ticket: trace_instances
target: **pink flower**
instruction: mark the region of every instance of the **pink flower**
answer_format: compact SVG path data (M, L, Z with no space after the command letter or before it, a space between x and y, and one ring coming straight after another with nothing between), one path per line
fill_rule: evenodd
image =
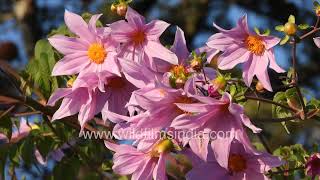
M175 104L179 103L188 104L195 102L195 99L191 98L186 95L182 89L175 89L164 87L156 87L144 91L144 89L138 90L134 94L137 104L145 110L146 110L149 115L147 118L143 118L139 121L137 126L140 128L163 128L170 127L172 121L180 115L186 113Z
M208 47L223 51L223 54L219 57L218 62L218 68L224 70L230 69L234 68L237 64L243 63L243 78L247 86L250 86L253 78L255 75L267 90L272 91L272 89L269 78L268 72L267 70L268 66L274 70L279 73L285 71L280 67L278 66L275 60L273 49L273 47L279 43L280 39L272 36L261 35L254 33L250 32L248 26L247 21L247 17L245 14L238 22L237 26L230 30L226 30L220 27L215 24L214 25L220 32L210 37L207 43Z
M171 126L177 129L181 129L186 131L191 130L195 130L199 131L200 135L207 134L214 132L218 135L218 132L223 132L224 136L216 136L215 139L203 138L191 138L190 146L191 146L192 150L202 158L206 159L208 153L207 149L210 139L212 149L220 165L224 167L227 167L226 161L229 151L231 143L235 138L245 144L247 148L252 150L249 140L242 126L242 123L256 133L260 132L261 130L253 125L248 117L244 113L243 107L232 102L231 97L228 93L225 93L219 101L211 97L197 96L191 96L201 102L201 103L188 104L178 103L175 104L182 110L189 113L184 114L173 120ZM203 145L200 147L193 146L191 143L195 145L200 143ZM224 147L222 149L216 147Z
M306 171L307 175L312 177L313 180L315 177L320 175L320 153L314 153L316 154L312 154L309 158L306 164Z
M158 180L167 180L166 171L166 160L167 156L169 156L168 152L169 148L173 148L166 142L170 140L160 140L157 145L152 148L148 151L140 151L132 146L124 144L119 145L115 144L105 141L105 144L107 148L115 152L113 159L114 164L112 168L115 173L122 175L128 175L132 174L131 180L152 180L152 178Z
M97 28L96 23L99 18L102 14L94 15L91 18L88 24L84 21L82 17L76 14L70 12L66 10L65 13L65 22L70 31L74 33L78 37L68 37L60 35L54 35L48 39L51 45L57 49L61 53L65 55L63 59L59 60L53 68L52 75L56 76L61 75L69 75L81 73L92 72L97 72L108 71L112 73L116 74L120 76L120 71L118 67L116 47L119 45L110 38L110 28Z
M159 40L160 35L162 34L169 25L169 24L163 21L157 20L152 21L145 25L145 18L138 14L137 12L130 8L128 8L126 16L127 21L123 20L118 21L111 24L110 23L112 39L113 37L117 42L122 43L120 55L127 57L129 56L134 61L145 64L145 65L154 69L155 67L153 60L153 58L159 58L172 64L177 64L178 62L176 55L162 45Z
M59 109L55 113L52 118L52 120L60 119L69 116L76 114L79 112L78 117L81 127L83 127L87 121L91 120L95 115L99 113L104 109L115 112L121 114L126 114L127 112L125 105L129 100L131 93L135 88L133 85L126 81L126 79L109 73L103 73L104 84L104 91L101 91L98 87L100 77L94 73L87 73L87 76L79 76L74 83L72 88L62 88L58 89L55 93L53 93L48 102L48 105L53 106L57 100L63 98L62 102Z
M192 160L193 169L187 173L187 180L201 179L204 180L218 179L235 180L241 179L246 180L265 180L269 178L263 174L267 173L271 168L277 167L282 165L283 163L279 158L271 155L267 153L254 154L249 151L247 151L243 145L237 141L233 141L231 146L230 151L227 162L228 165L227 168L221 167L215 160L212 155L212 152L209 152L210 159L206 162L200 159L191 152L190 151L186 154ZM224 148L222 145L220 148Z
M32 123L28 124L25 118L21 118L21 119L18 130L14 131L11 136L11 137L10 141L7 136L5 134L1 134L0 132L0 142L3 141L6 143L16 143L20 141L22 139L28 136L31 131L35 129L39 129L39 128L36 124Z

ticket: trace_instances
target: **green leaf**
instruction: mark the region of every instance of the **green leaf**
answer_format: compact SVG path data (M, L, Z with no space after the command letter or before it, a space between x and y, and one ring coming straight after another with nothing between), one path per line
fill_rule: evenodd
M320 6L319 2L318 1L314 1L313 4L315 7Z
M288 22L293 23L295 23L295 16L294 15L290 15L288 19Z
M300 30L304 30L309 28L310 26L307 24L299 24L298 27Z
M280 42L280 45L283 45L287 43L290 38L287 34Z
M271 30L270 29L266 29L262 35L268 36L269 34L270 36Z
M260 30L256 27L254 27L254 31L259 35L260 35Z
M5 115L7 116L3 116L0 120L0 133L5 135L9 140L11 139L12 131L12 125L13 125L11 120L9 116Z
M284 31L284 26L283 25L279 25L275 27L275 30L282 32Z

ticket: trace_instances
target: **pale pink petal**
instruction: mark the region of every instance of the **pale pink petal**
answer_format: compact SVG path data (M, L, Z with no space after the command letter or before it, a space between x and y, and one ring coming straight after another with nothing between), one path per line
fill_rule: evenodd
M190 141L189 142L190 147L195 154L204 161L208 160L207 159L208 151L208 146L210 139L208 135L203 135L203 137L202 138L198 137L191 137Z
M125 59L119 59L119 62L123 72L129 82L130 82L134 85L139 88L145 87L148 84L152 82L154 75L149 69L135 62Z
M179 103L174 103L177 107L184 111L193 113L197 113L206 112L210 111L211 105L200 103L187 104Z
M142 165L140 167L139 165L136 172L132 174L132 180L152 180L152 176L153 170L156 164L156 162L152 159L145 159L145 162L140 164Z
M67 55L62 59L57 62L54 67L52 71L52 75L54 76L65 75L70 75L77 74L84 68L91 63L90 62L90 61L86 54L87 53L75 53L73 54Z
M225 51L219 58L218 63L218 68L224 70L231 69L235 67L238 64L248 61L248 60L250 53L246 48L241 47L237 45L233 45Z
M220 166L224 167L224 168L228 169L228 162L230 149L232 140L233 140L233 137L224 138L220 137L217 138L211 142L211 147L214 153L214 155L216 159Z
M101 67L102 68L101 71L104 71L105 70L116 75L121 76L119 65L117 61L117 58L113 51L112 53L108 53L107 57Z
M183 30L177 26L177 29L175 35L175 39L173 45L172 44L171 51L172 51L176 54L179 60L179 64L183 63L185 63L181 61L185 61L188 57L190 53L189 52L187 48L187 46Z
M272 48L277 45L280 41L280 39L276 37L272 36L260 36L263 40L265 43L267 51L268 50Z
M126 15L126 18L129 24L137 29L138 29L142 28L145 24L145 18L139 14L139 13L132 9L133 8L128 7Z
M235 41L231 38L228 37L221 33L217 33L213 35L208 39L208 40L206 44L208 47L222 51L224 51L229 47L235 43Z
M55 112L52 118L52 122L53 121L57 119L61 119L65 117L73 115L79 112L81 105L77 103L75 103L72 99L68 98L64 98L61 104L59 109Z
M274 70L278 73L283 73L286 71L280 67L277 63L275 59L275 55L274 54L273 49L266 52L268 58L270 62L269 67Z
M255 67L254 73L257 77L260 82L262 83L263 87L269 91L272 91L271 83L270 82L267 68L268 66L269 61L267 57L265 56L254 56L253 62L254 61L258 62L257 63Z
M263 130L259 128L252 124L252 123L249 118L250 117L245 116L247 115L241 114L240 113L241 120L244 125L249 128L255 133L259 133Z
M85 40L89 43L91 43L95 42L95 35L93 34L89 31L87 23L84 21L82 17L67 10L66 9L64 19L67 26L68 26L69 30Z
M131 33L134 32L134 29L130 26L128 24L125 20L119 20L121 21L117 21L109 25L111 29L111 35L114 40L119 42L126 43L130 41L131 41Z
M243 79L245 83L249 88L251 84L254 76L254 72L256 61L256 59L253 59L253 55L250 55L249 58L249 60L243 64Z
M320 48L320 37L315 37L317 38L313 38L313 40L317 47Z
M176 55L172 52L166 48L158 42L151 41L147 41L147 44L145 46L145 51L148 55L152 57L156 57L168 62L172 64L178 64L178 59Z
M102 15L103 14L95 14L97 15L93 15L89 21L88 26L89 30L92 32L98 33L97 32L96 24L98 20Z
M163 32L167 29L170 24L167 23L167 22L160 20L153 20L145 26L145 32L148 40L157 41Z
M52 106L54 106L56 102L57 101L62 98L72 93L72 89L70 88L60 88L56 90L50 97L47 103L47 105Z
M165 159L166 155L162 153L159 158L158 162L153 172L153 178L156 180L167 180L166 171L166 164Z
M68 37L60 35L55 35L49 38L48 39L51 45L61 53L63 54L67 54L76 53L80 51L87 52L88 48L88 45L84 43L78 38Z

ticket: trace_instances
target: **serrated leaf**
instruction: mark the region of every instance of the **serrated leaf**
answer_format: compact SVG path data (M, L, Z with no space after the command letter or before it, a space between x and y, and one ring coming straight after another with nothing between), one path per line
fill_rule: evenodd
M283 45L287 43L290 38L287 34L280 42L280 45Z
M284 31L284 26L283 25L279 25L275 27L275 30L282 32Z
M6 115L1 118L0 119L0 134L1 134L5 135L8 139L9 140L11 139L12 133L12 127L13 125L11 120L9 116Z
M309 28L310 26L307 24L299 24L298 27L300 30L304 30Z
M288 22L293 23L295 23L295 16L294 15L290 15L288 19Z

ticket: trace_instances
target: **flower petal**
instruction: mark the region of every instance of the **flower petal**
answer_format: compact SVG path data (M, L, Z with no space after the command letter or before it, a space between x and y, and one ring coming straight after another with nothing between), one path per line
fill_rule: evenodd
M177 56L179 60L179 64L185 63L180 61L186 61L190 53L189 52L187 48L187 46L184 33L182 29L177 26L177 29L175 34L175 38L172 48L171 46L171 51L173 51Z
M168 62L172 64L178 64L178 59L176 55L172 52L166 48L158 42L151 41L147 41L147 44L145 46L145 52L151 57L156 57Z
M166 22L161 20L154 20L152 21L146 25L145 30L146 35L148 40L152 40L157 41L163 32L171 25Z
M57 62L54 67L52 71L52 76L66 75L70 75L77 74L90 63L90 61L87 56L86 53L76 53L68 55L67 55L62 59Z
M47 105L52 106L54 106L56 102L57 101L62 98L72 93L72 89L70 88L60 88L56 90L50 97L47 103Z
M82 41L78 38L67 37L65 36L59 35L55 35L49 38L48 39L51 45L61 53L66 55L67 54L76 53L80 51L86 52L88 49L88 45Z

